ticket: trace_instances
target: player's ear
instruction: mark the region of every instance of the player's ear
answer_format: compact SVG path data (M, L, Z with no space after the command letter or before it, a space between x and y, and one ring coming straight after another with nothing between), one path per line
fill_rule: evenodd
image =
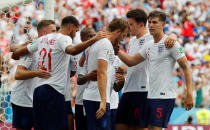
M165 27L166 22L162 22L162 26Z
M73 24L68 24L67 27L70 31L73 27Z
M115 32L116 36L117 35L121 34L121 30L120 29L116 29Z

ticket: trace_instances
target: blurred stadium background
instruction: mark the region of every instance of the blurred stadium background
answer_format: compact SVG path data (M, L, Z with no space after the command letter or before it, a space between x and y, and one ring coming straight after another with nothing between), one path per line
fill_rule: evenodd
M176 33L182 46L184 47L186 55L190 63L193 77L193 93L195 108L188 112L184 110L183 104L185 89L183 72L177 65L174 70L174 86L177 92L176 107L173 112L170 122L170 127L167 129L181 130L181 128L187 130L210 130L210 52L210 0L133 0L54 0L54 19L57 26L59 26L62 18L68 15L74 15L79 19L81 27L93 27L96 31L103 30L112 19L116 17L125 17L128 10L136 8L143 8L148 14L151 10L159 8L168 14L168 16L164 30L166 34ZM35 39L37 36L36 26L39 21L46 18L44 6L47 2L44 0L32 0L27 3L22 2L15 6L9 6L5 9L1 5L3 1L1 0L0 5L0 54L1 58L0 69L1 80L0 89L0 129L2 130L11 129L12 115L12 111L10 103L10 93L12 86L16 83L14 76L18 62L12 59L11 58L11 54L8 47L13 44L21 44L27 41ZM131 37L129 34L121 44L121 47L126 51L128 47L128 42ZM76 86L75 79L72 79L72 95L75 96ZM199 122L198 119L206 119L206 120Z

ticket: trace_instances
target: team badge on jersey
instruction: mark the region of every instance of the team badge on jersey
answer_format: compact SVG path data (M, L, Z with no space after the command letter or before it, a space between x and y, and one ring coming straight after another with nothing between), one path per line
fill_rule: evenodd
M139 45L143 46L142 45L144 44L145 40L146 39L140 39L139 41Z
M159 53L163 52L164 49L164 45L159 45L158 47L158 51Z

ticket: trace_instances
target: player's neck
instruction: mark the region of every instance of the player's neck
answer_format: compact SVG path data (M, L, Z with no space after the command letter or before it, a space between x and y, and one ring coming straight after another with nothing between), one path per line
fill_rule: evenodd
M146 28L144 28L139 32L140 33L136 35L136 37L137 39L145 35L147 32Z
M114 35L110 32L107 32L107 39L109 39L111 43L114 43L116 39Z
M64 29L61 29L57 32L60 33L64 35L69 35L69 32Z
M165 35L162 31L161 33L156 33L158 34L153 35L154 41L154 43L158 43L164 36Z

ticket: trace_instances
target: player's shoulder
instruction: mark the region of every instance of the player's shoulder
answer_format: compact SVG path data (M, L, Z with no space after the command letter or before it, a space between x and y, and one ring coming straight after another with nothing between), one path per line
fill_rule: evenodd
M95 43L95 47L102 48L106 48L109 47L107 48L112 47L112 44L109 39L105 38L104 38L102 39L101 39Z
M68 40L72 41L71 37L70 37L66 35L64 35L60 33L52 33L47 35L46 36L50 39L54 39L60 41L58 40L62 41L64 40Z
M129 42L131 43L135 41L137 39L136 36L132 36Z
M145 36L145 42L153 42L154 40L153 36L151 34L147 33Z

